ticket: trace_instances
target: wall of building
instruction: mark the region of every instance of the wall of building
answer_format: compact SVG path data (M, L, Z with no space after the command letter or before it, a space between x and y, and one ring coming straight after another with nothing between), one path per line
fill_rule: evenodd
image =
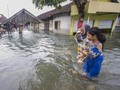
M69 35L70 33L70 29L71 21L71 17L68 15L59 15L55 17L54 18L52 24L53 22L53 32L61 34L64 34ZM55 21L60 21L60 26L58 30L55 29Z

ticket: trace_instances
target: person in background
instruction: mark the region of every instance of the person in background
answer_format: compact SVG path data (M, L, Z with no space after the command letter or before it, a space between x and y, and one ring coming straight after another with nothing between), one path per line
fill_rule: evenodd
M87 57L84 63L83 62L83 66L82 68L84 72L83 75L84 75L90 79L97 77L98 77L98 76L100 72L102 63L104 59L103 53L102 50L103 52L103 47L106 40L105 36L102 34L101 33L99 29L99 28L94 27L92 28L88 31L87 37L90 42L89 51L89 52L84 51L83 54L85 54Z

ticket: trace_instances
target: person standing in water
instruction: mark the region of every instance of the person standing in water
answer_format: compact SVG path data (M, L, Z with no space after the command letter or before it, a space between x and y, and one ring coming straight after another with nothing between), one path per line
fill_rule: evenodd
M82 58L79 58L79 56L84 49L85 44L87 41L86 37L87 37L87 32L90 29L90 26L88 24L85 24L77 30L78 30L77 33L74 36L75 39L78 45L78 55L77 55L77 59L81 59L77 61L80 62L83 60ZM77 70L72 70L71 68L70 71L72 71L74 74L77 73ZM82 60L81 60L82 59Z
M106 40L105 36L102 34L101 33L99 29L95 27L96 28L91 28L88 32L87 37L90 42L89 51L90 52L86 52L84 53L83 51L83 54L87 55L87 57L84 63L83 62L83 66L82 68L84 72L84 75L90 79L98 77L98 76L100 72L102 63L104 59L103 53L102 50L103 52L103 47Z
M88 42L89 42L87 38L86 39L87 35L88 30L89 32L90 26L88 24L84 24L80 29L79 27L79 30L76 35L76 41L78 44L78 54L77 58L78 60L79 58L78 63L82 63L83 62L85 58L81 56L84 56L82 55L82 51L86 50L87 48Z

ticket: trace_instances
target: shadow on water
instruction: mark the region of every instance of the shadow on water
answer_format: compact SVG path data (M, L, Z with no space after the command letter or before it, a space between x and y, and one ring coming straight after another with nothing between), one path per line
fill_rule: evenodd
M25 31L24 30L23 35L19 35L18 32L13 33L11 38L7 36L7 35L1 38L0 39L0 51L2 52L0 55L0 85L1 90L114 90L119 90L120 88L120 78L119 80L120 74L119 70L120 46L120 39L119 41L120 34L115 32L111 38L108 34L106 34L107 38L107 41L105 45L105 60L104 60L102 69L101 74L100 74L98 83L97 83L90 81L83 77L78 74L74 74L70 72L70 68L74 68L77 66L79 70L81 66L75 63L76 61L77 49L77 45L73 37L68 36L64 35L59 35L51 33L46 33L42 32L38 33L34 33L30 31Z

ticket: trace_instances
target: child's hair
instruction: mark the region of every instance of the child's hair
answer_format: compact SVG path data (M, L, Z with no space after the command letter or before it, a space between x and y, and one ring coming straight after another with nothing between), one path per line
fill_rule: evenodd
M96 35L98 39L102 44L103 48L102 49L104 48L104 44L106 40L105 34L104 36L102 33L101 33L99 28L97 27L91 27L93 28L89 28L91 29L87 32L93 36L95 36Z

